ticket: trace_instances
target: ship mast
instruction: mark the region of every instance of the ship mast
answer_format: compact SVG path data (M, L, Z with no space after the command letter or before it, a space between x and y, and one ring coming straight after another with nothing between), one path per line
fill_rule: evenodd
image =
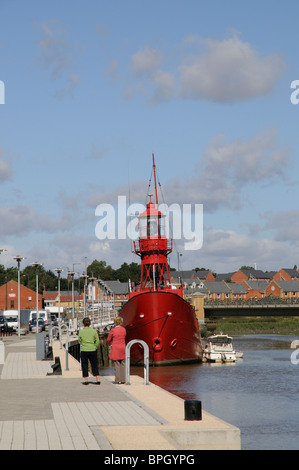
M155 188L156 204L157 209L158 207L158 199L157 190L156 173L156 168L155 164L154 153L152 155L153 160L153 164L154 178Z

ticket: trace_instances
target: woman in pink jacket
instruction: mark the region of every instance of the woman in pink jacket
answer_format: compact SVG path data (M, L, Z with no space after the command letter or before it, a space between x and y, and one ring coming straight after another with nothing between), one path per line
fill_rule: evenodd
M125 341L126 333L126 329L122 326L123 320L121 317L116 317L114 321L115 327L112 328L107 338L108 344L112 346L110 354L110 360L114 361L115 373L115 384L125 383L125 353L126 345Z

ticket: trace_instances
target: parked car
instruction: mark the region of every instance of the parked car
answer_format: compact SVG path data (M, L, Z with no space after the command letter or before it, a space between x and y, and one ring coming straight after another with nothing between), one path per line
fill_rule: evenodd
M43 319L39 318L38 321L38 332L45 331L45 321ZM33 332L36 332L37 327L36 323L36 319L35 318L30 322L29 326L29 330Z
M0 315L0 334L1 336L5 336L7 331L7 324L4 316L2 315Z
M47 311L45 310L38 310L38 317L43 319L45 322L46 327L48 323L48 320L49 316ZM36 310L31 310L30 312L29 319L29 323L34 319L36 319Z

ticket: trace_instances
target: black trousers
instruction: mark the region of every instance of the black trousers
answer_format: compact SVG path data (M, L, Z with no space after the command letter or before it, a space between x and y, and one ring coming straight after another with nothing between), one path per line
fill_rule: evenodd
M88 377L88 360L90 361L92 372L94 376L98 376L99 372L97 362L97 351L81 351L81 355L82 375L84 377Z

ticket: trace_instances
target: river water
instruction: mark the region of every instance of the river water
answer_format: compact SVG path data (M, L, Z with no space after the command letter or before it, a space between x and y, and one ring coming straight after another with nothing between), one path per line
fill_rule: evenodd
M150 368L149 375L150 381L184 399L197 399L201 401L204 410L238 427L241 431L241 450L299 450L299 363L299 353L290 348L292 340L297 339L289 336L269 335L249 335L235 337L233 341L235 349L244 353L244 357L235 364L204 364ZM131 367L131 374L137 374L143 376L143 368ZM290 360L292 354L297 354L295 362Z

